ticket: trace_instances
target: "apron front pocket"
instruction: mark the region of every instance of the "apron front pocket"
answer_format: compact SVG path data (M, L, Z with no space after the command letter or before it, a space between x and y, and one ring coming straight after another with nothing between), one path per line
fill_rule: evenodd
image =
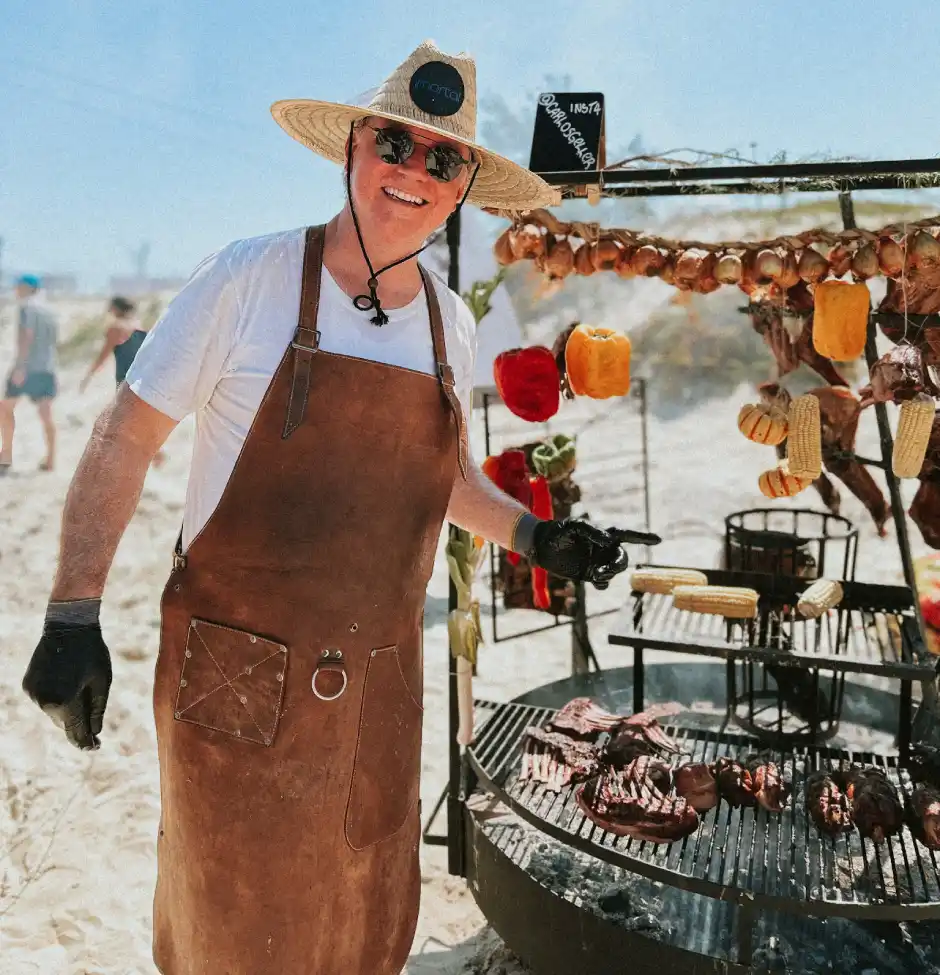
M281 711L286 677L287 649L284 645L249 632L235 629L193 617L189 625L174 714L177 720L191 723L244 740L270 746L273 742Z
M398 645L372 650L365 675L358 738L345 820L345 832L348 844L355 850L362 850L392 836L402 828L417 804L420 780L422 708L404 678Z

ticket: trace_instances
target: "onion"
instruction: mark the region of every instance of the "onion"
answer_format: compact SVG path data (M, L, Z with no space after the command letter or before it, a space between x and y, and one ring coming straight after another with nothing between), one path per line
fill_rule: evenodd
M852 258L851 267L854 277L861 282L877 275L880 269L878 255L873 245L869 243L860 247Z
M758 252L754 261L754 278L756 283L760 284L775 281L784 273L784 263L779 253L769 248L765 248Z
M530 224L517 228L513 228L510 232L510 247L516 260L538 258L545 255L546 241L538 226Z
M708 252L702 249L692 248L681 253L676 260L674 274L676 286L686 290L694 290L695 284L702 275L706 259L710 256ZM710 266L707 270L711 270Z
M839 278L843 277L847 273L850 268L852 255L846 246L842 245L837 245L831 249L828 255L828 259L832 276Z
M510 227L501 234L496 241L493 248L494 254L496 259L499 264L504 266L509 265L515 262L516 258L512 250L511 241L512 228Z
M825 278L829 271L829 262L812 247L807 247L800 256L797 268L799 276L804 282L811 284L817 283Z
M880 268L883 274L889 277L898 277L902 274L905 264L905 255L904 248L890 236L881 237L878 243L878 259Z
M574 253L567 237L555 238L553 236L549 251L538 262L539 268L552 280L560 280L571 274L574 269Z
M741 259L738 255L730 253L720 255L717 261L714 272L714 276L717 281L722 284L736 284L740 282L743 274L743 265Z
M791 250L786 250L783 255L781 272L774 279L781 289L786 290L793 287L800 282L795 254Z
M667 253L664 258L664 262L658 273L658 277L665 283L669 285L677 285L675 273L675 266L676 262L674 256ZM687 287L682 290L689 290Z
M632 263L632 259L633 253L632 248L622 247L621 248L617 263L614 269L619 278L628 279L635 277L635 272Z
M918 231L910 242L908 250L910 267L915 268L931 267L940 262L940 243L930 234L925 231Z
M593 250L593 245L585 242L579 247L575 253L574 262L574 269L575 273L585 276L589 276L595 273L595 268Z
M594 246L592 255L594 262L595 270L599 271L612 270L617 266L620 256L620 247L614 240L599 240Z
M638 248L631 261L632 269L636 275L656 276L666 262L666 254L654 246L647 244Z

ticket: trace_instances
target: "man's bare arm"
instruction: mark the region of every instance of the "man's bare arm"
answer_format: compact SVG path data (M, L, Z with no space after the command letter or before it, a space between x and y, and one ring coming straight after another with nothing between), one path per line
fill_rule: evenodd
M58 568L51 597L53 601L100 598L119 542L136 508L150 462L178 422L147 404L122 384L114 401L100 415L70 485L63 514Z
M512 549L517 527L521 518L528 513L528 509L502 491L471 461L466 482L458 472L447 512L447 520L506 549ZM534 520L530 514L529 520Z

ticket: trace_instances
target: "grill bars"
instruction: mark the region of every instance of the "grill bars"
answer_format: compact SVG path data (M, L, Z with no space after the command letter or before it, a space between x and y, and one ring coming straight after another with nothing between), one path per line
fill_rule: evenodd
M761 809L733 809L725 802L700 816L702 824L693 835L673 844L655 844L608 833L587 820L576 806L574 785L553 793L540 784L518 781L523 731L531 725L544 725L556 711L513 703L486 707L488 714L468 757L484 784L530 824L583 852L659 881L722 900L804 914L891 919L917 919L940 916L940 855L915 841L907 829L879 846L854 831L835 840L820 835L804 810L805 777L812 771L854 763L879 765L903 795L912 788L909 778L893 758L807 746L773 752L775 759L793 778L794 791L788 809L777 815ZM713 761L721 755L742 759L754 749L753 742L735 734L667 728L691 761Z

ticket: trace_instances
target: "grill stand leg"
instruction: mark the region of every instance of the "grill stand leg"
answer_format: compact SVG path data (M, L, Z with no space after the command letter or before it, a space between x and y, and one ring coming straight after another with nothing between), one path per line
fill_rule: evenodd
M634 713L638 713L644 710L645 706L644 702L645 698L644 677L644 648L641 646L635 646L633 656L634 660L633 673L633 701Z

